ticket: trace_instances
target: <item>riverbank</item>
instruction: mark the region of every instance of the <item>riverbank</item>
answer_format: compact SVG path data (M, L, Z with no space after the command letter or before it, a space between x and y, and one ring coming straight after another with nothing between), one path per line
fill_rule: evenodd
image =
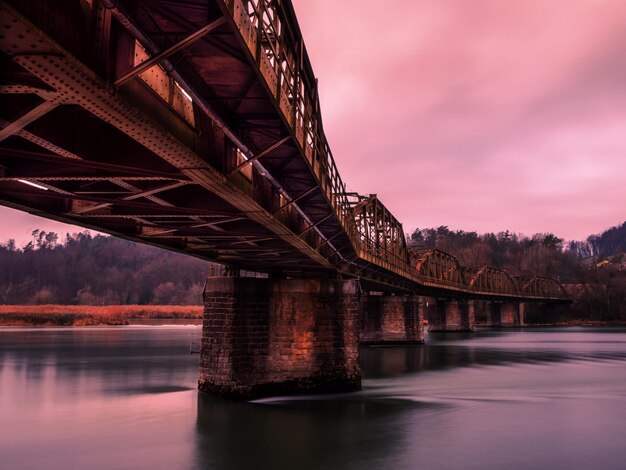
M138 321L153 320L202 320L202 306L136 305L93 306L87 305L0 305L0 326L86 326L109 325L127 325Z
M102 306L80 305L0 305L0 326L86 326L144 324L158 324L164 321L194 320L198 322L202 320L203 307L199 305L184 306L168 305L118 305ZM525 327L602 326L626 326L626 322L617 322L590 320L570 320L561 322L537 323L527 323ZM478 322L477 327L488 328L487 324ZM428 320L424 320L424 327L428 328Z
M620 321L609 321L587 320L573 320L569 321L546 323L528 323L524 326L529 327L555 327L578 326L587 326L591 327L598 326L609 326L622 327L626 326L626 322Z
M567 320L569 321L537 323L526 323L522 326L526 328L541 327L570 327L574 326L581 327L596 327L607 326L624 327L626 326L626 322L616 321L583 320ZM486 323L477 323L476 326L482 328L489 328L494 326ZM519 328L519 326L511 326L511 328ZM507 327L497 327L500 328L509 328Z

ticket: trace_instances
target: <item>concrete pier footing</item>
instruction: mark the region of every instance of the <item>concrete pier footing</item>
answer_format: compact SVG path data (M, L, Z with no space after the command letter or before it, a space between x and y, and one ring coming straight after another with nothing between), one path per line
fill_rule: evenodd
M429 298L425 301L427 306L425 309L429 325L428 330L433 332L462 331L475 331L474 304L473 300L455 299L444 299Z
M235 277L212 277L207 280L204 295L204 312L199 383L199 390L239 399L249 399L273 395L324 392L346 392L361 389L361 374L358 362L359 320L360 299L358 280L294 280Z
M500 327L505 327L524 326L524 318L525 304L518 302L491 302L489 306L489 326Z
M360 344L419 344L424 342L423 315L421 297L414 295L387 295L370 293L362 295L361 300L360 325Z

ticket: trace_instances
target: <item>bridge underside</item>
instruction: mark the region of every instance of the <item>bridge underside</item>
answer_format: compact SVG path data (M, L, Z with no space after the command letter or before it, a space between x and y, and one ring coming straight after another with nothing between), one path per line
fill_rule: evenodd
M2 123L0 155L0 197L3 203L35 214L192 254L198 257L262 271L279 270L289 274L334 269L323 249L316 251L313 230L299 237L307 223L280 206L287 203L256 168L246 167L227 176L243 160L215 123L199 112L192 113L193 126L171 108L139 76L131 80L114 95L109 92L107 83L67 51L9 10L2 9L2 29L12 34L2 38L2 89L0 107ZM286 137L285 129L229 28L224 24L202 40L194 43L176 66L194 78L213 105L236 124L254 152L259 152ZM222 14L214 4L175 12L170 2L151 2L153 24L142 25L162 42L205 24ZM317 186L301 159L294 157L295 145L287 140L263 158L263 164L296 196ZM55 24L59 31L58 40L74 50L90 38L79 38L81 18L54 8L57 17L50 19L46 7L30 5L32 19ZM100 51L116 61L102 64L115 76L131 67L133 39L120 30L117 48L127 48L127 54ZM320 191L311 191L301 203L313 224L327 215ZM338 232L337 222L329 219L319 227Z

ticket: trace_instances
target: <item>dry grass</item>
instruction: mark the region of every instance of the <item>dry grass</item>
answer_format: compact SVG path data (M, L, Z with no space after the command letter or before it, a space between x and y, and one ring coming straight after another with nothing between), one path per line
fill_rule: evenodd
M202 319L202 306L131 305L92 306L86 305L0 305L0 326L80 326L103 325L121 325L128 324L128 320L135 319Z

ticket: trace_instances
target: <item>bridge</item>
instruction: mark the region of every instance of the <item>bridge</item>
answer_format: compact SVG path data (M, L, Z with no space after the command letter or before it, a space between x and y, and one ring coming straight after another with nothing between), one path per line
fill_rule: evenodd
M402 225L377 196L347 192L324 134L316 80L290 0L62 0L51 2L16 0L0 4L1 87L0 91L0 204L42 216L229 265L230 276L209 278L205 291L205 316L200 389L244 397L298 390L345 390L359 388L358 343L370 341L423 341L422 318L426 311L433 329L473 329L473 306L478 302L489 303L496 321L523 324L523 304L528 302L557 303L569 300L557 280L539 278L520 279L488 266L473 270L462 267L453 256L439 250L416 251L407 246Z

